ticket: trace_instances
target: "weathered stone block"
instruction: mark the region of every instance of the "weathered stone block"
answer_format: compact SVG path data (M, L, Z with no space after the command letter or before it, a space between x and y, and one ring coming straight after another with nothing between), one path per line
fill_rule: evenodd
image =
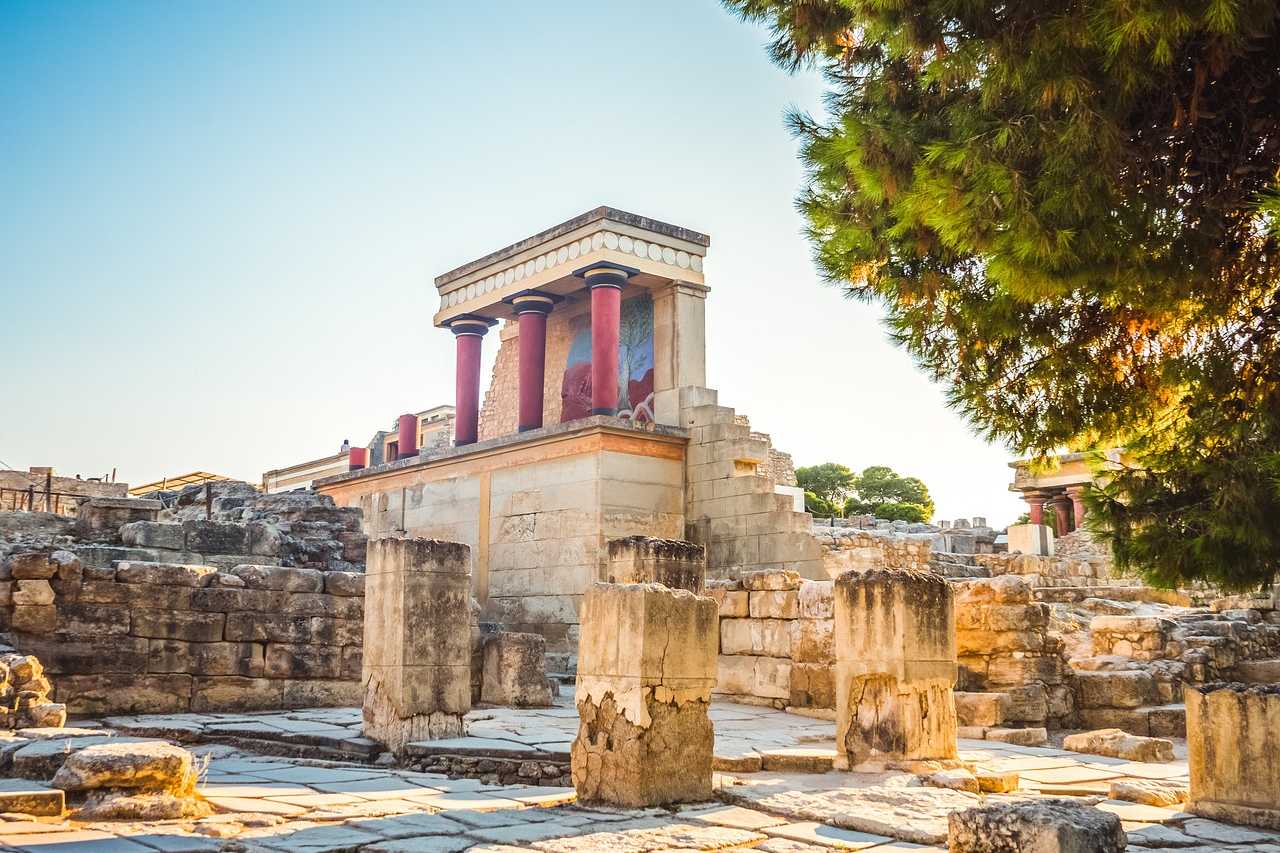
M1118 671L1081 671L1076 673L1076 688L1079 707L1087 709L1098 708L1137 708L1152 702L1156 696L1155 680L1148 672L1137 670Z
M225 614L211 613L135 609L130 612L131 619L130 632L134 636L152 638L185 640L195 642L216 642L223 639L225 620Z
M741 580L744 589L751 591L781 591L786 590L795 591L799 589L801 584L801 578L797 572L789 570L769 570L765 571L748 572L743 574Z
M718 596L719 606L719 615L723 618L743 618L749 616L749 593L745 591L733 590L726 590L722 596Z
M485 637L483 644L483 658L481 700L486 703L516 707L543 707L551 704L552 697L545 669L546 642L540 634L501 632Z
M846 572L835 581L835 644L837 679L837 764L846 768L875 757L898 759L944 759L956 756L956 715L952 689L956 674L954 600L948 582L938 574L894 569L875 569L864 572Z
M1121 730L1112 728L1071 734L1064 737L1063 748L1071 751L1119 758L1140 762L1166 762L1174 760L1173 745L1171 741L1162 739L1128 734Z
M1105 853L1124 853L1127 839L1119 817L1070 800L1045 798L1031 801L988 805L950 813L948 820L950 853Z
M1004 693L961 692L957 691L953 693L955 703L958 726L980 726L989 727L1001 725L1004 720L1003 711Z
M59 677L55 686L56 698L67 705L72 714L94 715L105 713L174 713L188 710L192 684L191 676L186 674L152 675L108 673L91 675L66 675Z
M834 709L836 705L834 668L829 664L792 663L789 672L790 689L789 704L794 707L805 708Z
M339 571L324 572L324 591L332 596L363 597L365 586L365 577L363 573Z
M749 613L752 618L761 619L795 619L799 616L798 590L761 590L750 592L749 603Z
M120 529L120 534L124 545L134 547L153 547L181 551L185 545L185 532L182 524L141 521L125 524Z
M248 589L262 589L301 593L320 593L324 585L324 573L313 569L286 567L269 565L241 564L230 568L228 572L243 579Z
M117 563L115 579L118 583L149 584L168 586L203 587L208 583L217 570L212 566L128 561Z
M208 612L236 613L246 611L253 611L267 613L280 613L284 611L289 594L284 592L258 589L232 588L219 586L191 591L190 606L192 610Z
M608 575L611 583L659 583L673 589L678 588L701 594L705 586L706 570L706 551L702 546L679 540L661 539L643 536L632 536L608 541Z
M341 677L341 647L328 645L268 643L266 647L263 673L270 678L302 678L335 679Z
M182 525L185 536L185 550L205 554L249 554L249 541L246 525L208 520L188 520Z
M57 564L52 561L50 552L42 551L34 551L10 555L5 561L4 565L9 577L15 580L49 579L55 576L58 568Z
M289 679L282 682L282 706L288 708L335 707L352 707L360 704L363 694L357 670L355 679L340 680Z
M222 712L278 709L283 706L282 690L285 682L277 679L230 676L199 676L192 679L190 710L194 712Z
M75 534L82 539L116 541L122 525L138 521L154 521L162 506L159 501L142 499L94 497L78 501Z
M459 736L463 731L462 716L470 709L470 549L463 544L424 539L380 539L369 543L362 674L365 735L386 744L391 751L398 752L413 740Z
M827 619L797 619L790 622L790 651L794 662L832 665L835 659L834 650L834 622Z
M821 620L829 620L834 616L833 581L820 581L806 580L800 585L798 598L801 618Z
M16 588L11 595L11 603L16 606L40 606L53 604L55 598L53 589L48 580L16 580Z
M234 643L228 642L194 643L169 639L154 639L149 641L147 670L154 673L186 673L202 675L233 675L259 677L263 675L264 664L262 646L254 643Z
M726 655L759 655L786 658L791 656L791 623L783 620L765 619L725 619L720 621L720 651Z
M14 606L12 610L10 621L10 626L13 631L21 633L42 634L52 633L59 627L57 608L52 604L46 605Z
M713 599L653 584L624 585L596 584L584 596L577 690L580 727L571 751L572 776L580 801L639 807L709 799L711 792L713 731L707 712L716 674L717 605Z
M1187 686L1184 692L1186 708L1190 783L1188 810L1205 817L1272 829L1280 829L1280 763L1275 759L1280 753L1280 684L1248 685L1236 683Z

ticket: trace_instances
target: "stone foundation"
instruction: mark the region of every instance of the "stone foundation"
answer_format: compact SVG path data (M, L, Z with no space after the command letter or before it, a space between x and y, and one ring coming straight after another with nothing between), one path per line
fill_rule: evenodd
M1280 830L1280 702L1280 684L1254 685L1218 683L1199 686L1188 686L1185 691L1190 779L1189 811L1209 818Z
M462 736L464 732L463 716L471 707L470 549L464 544L424 539L380 539L369 543L366 580L365 643L362 672L364 733L398 754L411 741Z
M837 717L837 766L843 770L871 759L951 759L956 757L957 722L952 690L956 672L954 597L946 579L930 573L878 568L867 572L849 572L836 579L834 594Z
M577 699L581 727L571 749L572 778L580 801L639 807L710 799L714 733L708 714L711 688L716 678L716 605L714 600L654 584L626 585L596 584L584 599Z

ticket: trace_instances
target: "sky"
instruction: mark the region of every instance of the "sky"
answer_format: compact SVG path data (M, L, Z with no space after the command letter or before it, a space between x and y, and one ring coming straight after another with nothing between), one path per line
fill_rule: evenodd
M0 340L0 466L53 465L59 474L116 475L134 484L201 469L256 482L263 472L334 452L345 437L360 445L402 413L453 401L454 339L429 320L438 306L433 276L599 205L609 205L709 233L708 380L721 397L803 465L836 460L855 469L883 464L927 482L941 518L980 516L1001 527L1023 510L1008 490L1010 452L980 439L884 333L880 307L850 301L818 277L793 201L805 177L783 117L789 106L820 113L822 82L814 73L786 74L766 58L764 31L727 14L715 0L652 0L643 4L573 0L545 3L347 2L173 3L150 0L51 3L0 1ZM498 345L485 339L485 382Z

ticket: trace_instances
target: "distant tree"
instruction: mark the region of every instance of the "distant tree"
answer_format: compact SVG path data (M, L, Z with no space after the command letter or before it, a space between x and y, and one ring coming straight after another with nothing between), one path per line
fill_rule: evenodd
M927 521L933 516L934 504L925 484L918 478L901 476L886 466L870 466L856 476L851 489L852 495L845 504L845 515L862 514L871 514L879 518L892 520Z
M802 467L796 470L797 484L807 492L811 492L816 496L829 504L833 515L839 515L856 477L853 471L844 465L829 462L813 466Z
M723 0L730 10L771 30L770 55L787 69L816 65L829 84L825 115L790 117L810 178L799 199L822 276L851 296L883 304L890 333L983 434L1025 456L1125 447L1129 466L1092 494L1087 526L1109 537L1120 567L1140 569L1161 585L1205 579L1232 589L1268 583L1280 569L1280 234L1280 4L1273 0L1020 0L913 0Z
M805 511L810 513L817 517L837 517L841 515L836 506L829 501L815 494L814 492L806 490L804 493L805 505Z

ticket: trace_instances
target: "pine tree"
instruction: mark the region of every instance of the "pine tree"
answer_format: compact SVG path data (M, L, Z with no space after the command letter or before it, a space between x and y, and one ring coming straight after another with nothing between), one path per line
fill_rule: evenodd
M1118 561L1167 586L1201 578L1240 589L1270 581L1280 567L1280 9L1274 0L1030 0L724 0L728 9L771 28L770 54L786 68L817 65L830 83L827 117L789 116L811 178L799 199L821 274L856 298L882 302L891 334L948 392L950 401L984 433L1022 456L1125 446L1135 462L1088 497L1094 528L1111 539Z

